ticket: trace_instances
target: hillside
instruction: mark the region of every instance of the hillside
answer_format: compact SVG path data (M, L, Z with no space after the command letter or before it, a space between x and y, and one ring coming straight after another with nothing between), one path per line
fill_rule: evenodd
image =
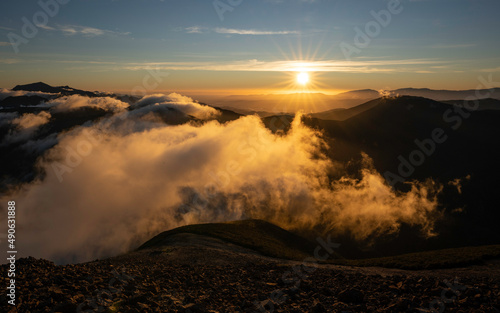
M98 93L76 89L68 86L60 86L54 87L42 82L35 82L37 83L32 83L24 85L18 85L11 89L17 91L31 91L35 92L37 91L65 95L71 95L76 94L84 96L92 97L101 95Z
M477 100L478 104L478 109L476 110L500 110L500 99L487 98L485 99L481 99ZM465 100L448 100L446 101L441 101L444 103L453 104L463 108Z
M426 240L418 237L418 231L408 225L403 227L398 238L384 238L387 242L381 245L376 245L365 251L342 251L344 256L371 257L381 256L390 252L404 253L469 245L499 244L500 235L499 230L494 221L500 219L498 204L496 176L490 173L500 173L500 152L496 147L500 146L500 112L488 110L469 111L453 105L419 97L401 96L403 97L382 98L369 102L370 108L343 121L323 120L320 114L304 118L305 124L322 131L329 146L327 153L330 159L346 164L345 169L354 176L361 168L361 152L365 153L372 158L375 169L393 183L396 190L405 191L410 187L404 182L416 180L422 182L430 178L444 188L439 195L440 210L444 212L443 218L438 222L437 229L439 236ZM292 120L291 116L272 116L264 119L265 125L273 131L282 130L287 131ZM409 156L420 152L424 157L420 164L411 166L406 172L400 172L402 162L409 162ZM445 139L440 142L429 143L436 128ZM427 143L427 154L422 152L422 141Z
M225 241L240 242L258 249L276 248L275 244L286 244L295 250L309 244L303 239L269 223L256 220L228 223L189 225L160 234L135 251L117 257L85 263L57 266L47 260L24 258L17 261L19 268L16 278L17 297L22 300L14 311L9 311L6 293L0 294L0 311L5 312L76 312L89 311L112 312L174 312L183 313L206 312L253 312L278 310L282 312L422 312L432 307L443 293L449 290L461 290L444 304L451 311L494 312L500 305L500 291L497 283L500 278L500 264L488 261L466 268L443 269L430 271L401 270L372 267L353 267L350 260L333 260L350 266L317 263L313 256L296 261L263 257L257 252ZM393 258L394 264L399 265L404 261L413 266L416 260L444 255L459 258L465 250L454 250ZM366 266L372 263L389 264L388 259L354 261ZM498 257L499 248L485 247L484 251L496 251ZM7 265L0 265L0 270L7 271ZM480 248L467 249L477 253Z
M208 237L221 240L217 246L221 249L230 249L229 244L249 249L261 255L287 260L296 260L301 261L312 256L316 247L321 245L317 242L310 241L302 237L263 220L243 220L231 222L189 225L166 231L152 238L140 246L136 251L171 251L175 246L196 244L203 246L216 246L210 240L202 241L196 238ZM419 270L441 268L455 268L465 266L482 264L489 260L500 259L500 245L491 245L493 246L466 247L429 251L385 257L366 259L346 259L335 252L325 261L317 260L321 263L367 267L381 267ZM183 234L192 234L192 237L179 236Z
M254 250L264 255L279 258L288 259L301 260L309 256L314 250L315 244L293 233L287 231L273 224L260 220L246 220L223 223L217 223L194 225L190 225L167 231L156 236L139 247L138 250L156 248L158 248L168 243L171 236L182 233L189 233L217 238L240 246Z
M355 116L378 105L380 100L373 100L368 102L367 102L348 109L335 109L327 111L311 114L309 115L312 117L324 120L330 120L343 121L350 118Z

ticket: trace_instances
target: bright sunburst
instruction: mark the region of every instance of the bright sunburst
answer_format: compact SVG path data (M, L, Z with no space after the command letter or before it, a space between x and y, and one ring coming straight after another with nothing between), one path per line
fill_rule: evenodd
M300 84L305 86L309 81L310 80L309 75L309 74L305 72L300 72L302 73L297 74L297 82Z

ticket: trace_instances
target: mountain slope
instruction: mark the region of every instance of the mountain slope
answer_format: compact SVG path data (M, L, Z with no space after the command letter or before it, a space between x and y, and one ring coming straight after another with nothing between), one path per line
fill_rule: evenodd
M0 107L5 108L19 108L22 106L35 106L40 104L43 102L47 101L47 99L43 97L37 96L19 96L15 97L8 97L0 101Z
M311 114L309 115L312 117L325 120L332 120L343 121L354 116L372 108L379 104L379 100L373 100L367 102L348 109L335 109L327 111Z
M38 91L50 93L59 93L63 95L72 95L76 94L84 96L93 97L98 96L98 94L93 92L76 89L68 86L62 86L54 87L42 82L38 82L36 83L32 83L24 85L19 85L15 86L12 90L17 91Z
M260 220L245 220L233 222L192 225L182 227L161 233L139 247L138 250L157 248L167 244L172 236L182 233L188 233L212 237L220 239L240 246L252 249L265 255L279 258L301 260L309 256L314 251L314 244L307 240L299 236L270 223Z
M407 182L432 180L443 188L438 197L439 209L444 214L437 224L438 237L427 239L419 238L418 230L404 224L397 237L380 239L378 243L365 251L347 250L357 245L356 241L342 246L340 253L346 257L377 257L386 254L404 253L469 245L500 244L500 230L496 224L500 217L497 192L498 180L496 173L500 173L500 123L500 111L468 111L457 106L419 97L402 96L400 97L380 98L374 101L370 109L343 121L324 120L312 117L303 117L304 124L322 131L329 146L326 152L330 159L341 162L348 174L357 175L363 164L360 156L363 152L372 158L375 169L398 191L408 191L410 187ZM288 130L292 116L270 116L263 120L266 126L273 131ZM350 237L347 235L342 241L349 242ZM434 141L437 133L440 142Z
M404 88L400 89L397 89L390 92L390 94L404 96L402 95L412 96L423 97L439 101L444 100L461 99L465 99L469 97L478 98L484 98L484 96L477 96L480 95L486 95L491 98L500 99L500 88L485 89L479 90L436 90L425 88Z
M478 106L476 110L500 110L500 99L487 98L485 99L481 99L477 100L477 104L476 103L472 102L473 103L467 103L463 100L454 100L440 101L444 103L456 105L460 107L464 107L464 104L472 106Z

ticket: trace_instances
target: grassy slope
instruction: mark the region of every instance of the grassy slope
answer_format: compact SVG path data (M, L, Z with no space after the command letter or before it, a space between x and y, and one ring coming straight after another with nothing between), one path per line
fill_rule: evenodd
M270 223L259 220L246 220L233 222L204 224L183 226L160 234L143 244L138 250L162 246L167 238L177 233L192 233L216 238L257 251L263 255L284 259L303 260L311 256L316 244ZM483 263L486 259L500 259L500 245L491 245L489 246L467 247L430 251L387 257L368 259L345 259L339 258L328 260L328 263L333 264L355 266L371 266L417 270L422 269L451 268Z
M299 236L267 222L259 220L246 220L233 222L190 225L181 227L161 233L142 245L138 250L161 246L166 238L172 235L180 233L190 233L213 237L244 247L254 250L264 255L284 259L301 260L310 256L315 247L313 243Z

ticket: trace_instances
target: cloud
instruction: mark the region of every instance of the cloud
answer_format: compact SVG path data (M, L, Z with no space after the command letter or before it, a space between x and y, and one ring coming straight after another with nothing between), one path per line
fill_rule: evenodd
M299 32L297 31L265 31L250 29L235 29L221 28L217 28L216 27L215 32L221 34L226 34L247 35L284 35L295 34L299 34Z
M58 31L70 36L75 35L81 35L87 37L92 37L108 35L109 36L120 36L129 35L131 32L119 32L102 29L91 27L86 26L70 25L57 25L54 27L46 25L36 25L39 27L46 30L53 31Z
M6 113L0 112L0 127L2 127L11 124L12 120L18 117L20 115L16 112L10 112Z
M11 44L12 43L6 42L1 42L0 40L0 46L10 46Z
M0 100L2 100L8 97L29 96L38 96L46 98L48 98L59 94L40 92L36 92L19 90L15 91L10 89L0 88Z
M185 28L186 32L193 34L198 34L203 33L208 31L212 31L219 34L238 35L251 35L255 36L276 35L282 35L301 34L297 31L284 30L276 31L267 30L245 29L235 29L218 27L218 28L209 29L205 27L195 26Z
M19 256L45 257L60 262L84 261L126 252L158 233L174 227L191 223L225 221L248 218L261 218L290 229L320 229L329 233L349 231L357 238L397 232L402 222L420 226L425 234L431 234L436 213L435 185L414 185L407 194L395 193L380 175L370 166L368 156L362 175L357 179L346 177L333 182L329 179L334 174L341 177L340 167L327 158L322 152L326 145L320 133L303 125L300 116L296 117L287 135L276 135L267 129L257 116L249 116L224 124L213 121L169 126L129 112L118 113L95 124L76 128L58 136L59 143L47 152L38 164L46 173L44 178L8 195L9 199L15 199L19 208L17 229L23 236L23 248ZM139 109L155 114L155 109L163 103L187 103L191 101L178 95L154 96L143 98Z
M50 121L51 115L50 113L43 111L36 114L32 113L27 113L15 118L10 121L13 127L7 135L2 141L2 145L10 144L27 140L33 136L41 126L46 124Z
M190 27L186 28L187 33L202 33L203 28L202 27L194 26L192 27Z
M486 72L488 73L495 72L500 72L500 67L495 67L497 68L489 68L481 69L478 71L482 72Z
M292 71L333 72L364 73L382 73L405 72L414 72L433 65L447 63L433 59L414 59L392 60L367 60L353 61L339 60L303 61L267 61L255 59L246 60L218 62L162 62L132 63L124 64L115 68L131 70L144 70L150 68L157 68L163 70L189 70L212 71L273 71L277 72Z
M158 70L173 71L243 71L266 72L306 71L317 72L376 73L414 73L415 71L452 72L453 67L460 66L454 61L432 58L410 59L376 59L358 58L360 59L349 61L342 59L310 60L278 61L271 61L259 59L248 59L229 61L185 61L163 62L102 62L75 60L55 61L59 63L81 65L72 69L87 69L90 67L98 71L120 71L124 70L141 71L154 69ZM19 62L31 62L35 63L48 62L45 60L19 60Z
M459 49L475 47L478 46L475 44L435 44L437 45L433 45L430 47L437 49Z
M68 111L83 107L90 107L103 109L109 111L120 111L128 108L128 104L114 98L106 97L95 97L91 98L85 96L75 95L68 96L62 97L48 101L46 105L51 107L54 112Z
M148 106L145 111L151 112L149 111L164 107L165 108L170 108L178 110L184 114L193 116L199 119L208 119L213 118L220 114L219 111L211 107L194 102L193 99L176 93L172 93L168 95L160 94L155 94L146 96L136 103L134 107L143 107ZM130 114L135 114L134 112Z
M3 58L5 59L0 59L0 63L5 64L14 64L23 62L24 61L19 59L15 59L9 58L11 59Z
M53 133L54 134L51 134L46 137L34 140L30 139L28 140L20 146L21 148L29 153L34 153L38 154L43 152L52 147L58 143L57 134Z
M37 128L40 126L45 124L50 120L51 114L47 112L43 111L37 114L29 113L25 114L20 117L13 120L12 123L13 124L19 128L19 129L24 130L32 128Z

